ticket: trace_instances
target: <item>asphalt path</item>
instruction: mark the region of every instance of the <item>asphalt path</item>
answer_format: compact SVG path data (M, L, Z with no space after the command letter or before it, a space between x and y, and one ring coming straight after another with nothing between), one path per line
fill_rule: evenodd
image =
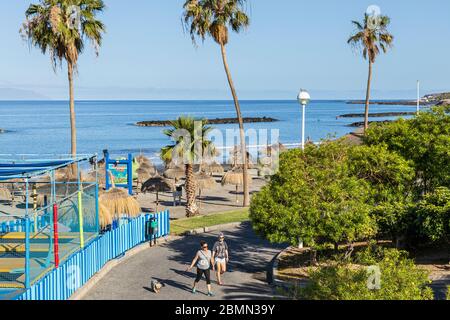
M202 279L197 288L197 294L192 294L191 290L195 275L195 268L190 272L186 272L186 267L192 260L198 249L201 240L205 241L212 247L217 238L219 231L200 235L183 237L145 250L128 259L114 268L85 295L83 299L92 300L204 300L210 299L235 300L273 299L278 297L277 293L270 285L270 271L271 263L278 252L282 250L284 246L274 245L260 238L253 232L250 223L245 223L240 226L221 231L225 234L230 253L230 262L228 266L228 272L223 276L224 286L217 285L215 274L212 273L212 282L214 297L207 297L206 281ZM165 285L159 294L152 293L150 285L152 278Z

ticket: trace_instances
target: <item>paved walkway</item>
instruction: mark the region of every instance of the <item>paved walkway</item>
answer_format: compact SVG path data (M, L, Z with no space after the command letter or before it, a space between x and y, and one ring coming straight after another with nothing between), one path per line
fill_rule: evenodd
M112 270L94 287L87 294L84 299L154 300L158 299L165 300L173 299L194 300L212 299L206 296L206 285L204 279L199 283L197 295L192 295L191 290L192 284L195 277L194 273L185 271L199 247L199 242L204 239L212 247L217 237L217 232L196 236L184 237L154 248L147 249L119 265ZM230 259L229 270L224 277L225 286L218 286L213 275L213 291L215 295L214 299L272 299L276 294L268 283L267 274L272 259L284 247L272 245L255 235L249 223L244 223L242 226L223 231L230 249ZM158 295L149 290L151 279L155 279L166 285Z

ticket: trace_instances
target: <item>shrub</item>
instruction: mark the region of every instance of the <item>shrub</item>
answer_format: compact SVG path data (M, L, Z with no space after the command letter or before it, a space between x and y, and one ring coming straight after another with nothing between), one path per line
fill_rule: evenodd
M450 189L442 187L440 187L433 192L424 196L424 199L418 203L416 207L412 209L411 215L409 218L409 223L410 227L409 232L409 237L428 243L448 242L450 238Z
M407 258L408 253L394 249L375 249L370 248L356 255L353 263L343 261L335 261L315 269L311 269L309 276L310 280L306 287L298 289L298 295L301 299L312 300L433 300L433 291L426 285L430 283L427 272L416 267L413 261ZM370 277L372 274L368 272L368 266L374 266L379 268L380 272L380 285L378 289L368 285L372 284Z
M370 127L364 139L365 143L369 145L386 145L389 150L397 152L404 158L413 161L414 165L417 184L417 194L420 195L424 193L432 192L436 187L443 186L450 187L450 122L449 107L436 107L428 112L421 112L419 116L406 120L402 119L388 124L376 124Z
M294 150L281 154L279 171L263 189L253 197L250 209L250 215L255 231L273 242L288 242L293 245L297 245L300 239L313 248L317 248L325 244L348 243L375 235L375 223L370 217L370 188L367 182L351 174L346 163L348 148L340 141L324 143L320 146L308 145L304 151Z

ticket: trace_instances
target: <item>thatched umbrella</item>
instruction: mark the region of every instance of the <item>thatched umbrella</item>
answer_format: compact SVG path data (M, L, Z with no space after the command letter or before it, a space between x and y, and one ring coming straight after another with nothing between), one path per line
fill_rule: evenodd
M152 165L152 163L150 159L143 155L139 155L135 157L135 159L141 166L144 162L145 163Z
M148 192L155 192L156 194L156 211L158 211L159 201L159 192L169 192L174 190L174 186L172 182L169 180L163 177L159 176L155 176L155 177L149 179L145 182L143 184L141 188L141 191L145 193Z
M9 189L5 188L1 187L3 188L0 188L0 200L8 201L12 201L12 194Z
M109 210L104 204L100 203L99 204L99 218L100 226L103 230L104 229L109 225L112 225L114 218L113 220L113 216Z
M137 176L137 188L139 189L140 185L141 187L143 183L152 177L152 175L147 170L140 168L136 170Z
M199 191L198 199L201 198L202 191L208 189L212 189L216 187L217 185L216 180L212 177L211 176L204 173L200 173L195 175L195 179L197 187Z
M203 172L207 174L222 174L224 173L224 169L223 166L216 162L213 162L213 163L202 166L202 172Z
M171 168L166 170L163 175L167 178L170 179L174 179L175 181L175 183L180 179L184 177L185 177L185 171L183 168L179 167L174 167L176 168Z
M102 194L99 198L100 204L104 206L110 212L113 217L119 217L122 215L126 215L130 217L134 217L138 216L141 212L141 208L139 204L136 199L129 195L125 189L114 188Z
M241 148L240 146L236 146L230 151L230 155L229 162L233 167L234 168L243 168L243 164L237 164L242 161L242 153ZM247 150L246 152L248 164L248 169L254 168L253 167L253 163L251 155Z
M243 170L241 169L234 169L225 173L223 177L221 182L222 186L227 185L234 185L236 188L236 202L238 202L238 192L239 186L243 186L244 179L243 178ZM252 179L249 175L248 180L249 186L252 182Z
M154 165L150 163L145 162L141 164L140 165L138 169L138 170L141 169L146 171L152 176L158 173Z

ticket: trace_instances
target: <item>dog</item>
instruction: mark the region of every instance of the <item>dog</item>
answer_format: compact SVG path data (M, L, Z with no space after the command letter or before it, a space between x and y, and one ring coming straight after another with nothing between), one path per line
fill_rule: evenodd
M163 286L160 282L156 280L152 280L151 282L151 286L150 286L152 291L157 294L158 294Z

